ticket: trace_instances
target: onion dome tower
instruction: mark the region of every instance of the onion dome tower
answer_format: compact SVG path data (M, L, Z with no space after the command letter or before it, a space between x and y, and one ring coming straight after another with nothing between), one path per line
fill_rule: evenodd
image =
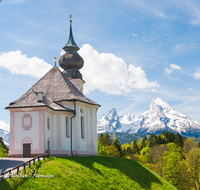
M69 16L70 20L70 29L69 38L67 44L62 48L66 53L60 57L59 62L60 67L64 69L63 73L81 92L83 92L83 84L86 82L82 79L82 75L79 70L80 69L83 67L84 63L84 62L83 58L79 55L77 51L80 49L75 42L73 37L72 28L72 15Z

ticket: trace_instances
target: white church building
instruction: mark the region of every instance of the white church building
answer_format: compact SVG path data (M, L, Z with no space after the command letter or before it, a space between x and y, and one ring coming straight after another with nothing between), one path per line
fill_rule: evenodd
M10 111L10 140L9 157L32 157L50 151L53 156L87 156L91 155L96 156L98 155L97 144L97 111L100 105L83 95L83 86L85 82L79 70L83 67L84 63L83 59L77 52L79 49L74 40L72 32L72 21L70 18L70 31L68 43L62 48L66 52L59 60L59 65L65 70L62 72L55 66L47 73L23 95L17 100L10 103L6 109Z

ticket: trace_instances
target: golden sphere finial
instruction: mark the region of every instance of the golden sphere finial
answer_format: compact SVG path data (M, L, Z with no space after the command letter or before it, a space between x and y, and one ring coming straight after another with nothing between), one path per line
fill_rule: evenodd
M72 15L70 13L69 18L70 18L70 22L72 22Z
M54 58L54 62L56 67L56 64L57 60L56 62L57 57L55 55Z

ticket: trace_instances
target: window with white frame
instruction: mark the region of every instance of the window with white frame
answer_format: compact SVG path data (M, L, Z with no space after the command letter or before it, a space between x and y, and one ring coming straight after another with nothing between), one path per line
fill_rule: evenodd
M69 117L66 117L66 137L69 137L70 136L69 131Z
M85 138L84 124L84 118L85 117L81 116L81 138Z

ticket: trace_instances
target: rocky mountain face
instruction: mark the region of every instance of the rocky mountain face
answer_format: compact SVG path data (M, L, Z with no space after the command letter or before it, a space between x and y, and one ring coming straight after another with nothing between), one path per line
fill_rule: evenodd
M115 132L126 133L132 134L130 133L148 134L153 133L159 134L163 131L179 132L183 135L193 136L200 131L200 122L195 121L183 114L177 111L168 104L161 99L156 97L151 103L145 112L137 116L131 115L130 114L126 115L118 115L115 108L114 108L107 113L102 116L98 121L97 126L97 133Z

